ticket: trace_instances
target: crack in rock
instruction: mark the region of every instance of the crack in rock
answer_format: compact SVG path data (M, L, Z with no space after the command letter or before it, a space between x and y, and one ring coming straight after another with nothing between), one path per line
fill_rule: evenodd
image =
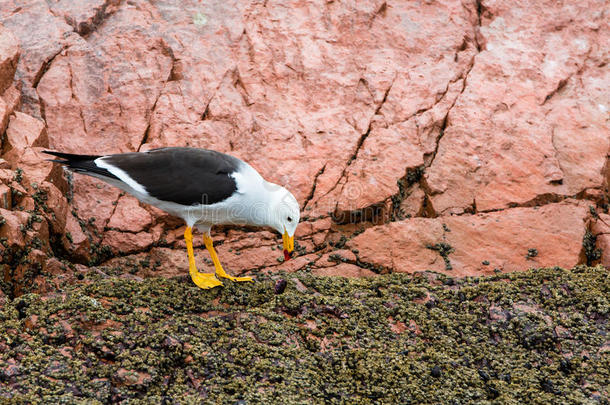
M338 186L342 180L346 178L346 173L350 166L357 157L362 146L364 142L369 135L372 129L372 125L374 121L375 116L377 116L384 104L387 100L387 97L395 81L397 76L395 75L392 81L389 86L386 90L383 98L373 113L369 122L367 129L359 138L356 144L355 150L348 160L342 171L342 172L338 179L331 189L321 196L320 198L324 197L329 194L333 192ZM342 186L341 193L343 190ZM343 182L343 187L345 184Z
M564 89L572 77L581 75L584 71L586 67L586 63L588 60L592 51L591 46L583 59L581 66L579 66L577 70L566 77L562 79L560 79L557 85L553 90L546 95L541 105L542 106L544 105L563 89Z
M51 65L57 56L61 54L65 50L69 49L69 45L63 45L60 50L51 56L43 62L40 68L34 77L32 84L32 88L36 89L40 81L46 72L50 69Z
M57 10L49 4L49 12L54 16L63 20L67 24L72 27L74 32L86 40L89 35L99 29L109 17L113 15L119 8L122 0L106 0L101 6L88 10L93 12L92 15L86 16L87 17L77 22L77 18L82 16L75 17L70 14L70 10Z
M304 211L307 206L312 199L314 195L317 185L317 183L319 176L323 174L326 168L327 163L325 163L318 171L315 176L313 182L312 187L302 206L301 211Z

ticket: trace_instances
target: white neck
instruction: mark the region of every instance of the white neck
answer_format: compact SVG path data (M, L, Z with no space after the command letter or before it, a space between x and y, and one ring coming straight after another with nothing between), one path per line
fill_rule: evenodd
M236 210L239 214L239 220L249 225L262 226L272 226L273 218L273 208L276 204L277 197L282 188L278 185L265 181L260 174L249 165L244 163L240 171L233 174L237 187L237 191L240 196L239 200L243 206L237 207Z

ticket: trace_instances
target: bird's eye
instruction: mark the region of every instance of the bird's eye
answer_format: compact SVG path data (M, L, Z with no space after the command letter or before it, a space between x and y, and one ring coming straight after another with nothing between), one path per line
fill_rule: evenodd
M287 217L288 222L292 222L292 218L291 217Z

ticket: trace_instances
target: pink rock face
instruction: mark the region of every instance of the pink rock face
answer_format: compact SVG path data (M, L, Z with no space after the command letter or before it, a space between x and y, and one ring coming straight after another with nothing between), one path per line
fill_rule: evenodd
M69 205L65 197L65 193L60 190L60 188L51 182L43 182L38 187L38 195L42 205L42 214L47 220L53 232L58 235L63 235L66 225L66 220L69 214Z
M371 277L377 275L372 271L352 264L346 263L341 263L336 266L330 267L317 268L312 271L313 274L321 276L332 276L355 277Z
M381 0L313 2L176 1L153 2L106 0L6 1L0 8L0 111L2 206L10 210L15 227L22 212L41 210L41 189L47 194L48 211L41 212L49 235L68 260L83 264L120 254L127 257L111 258L108 264L125 259L159 262L155 268L143 266L138 276L174 276L187 272L182 221L142 204L101 181L77 174L67 176L41 154L41 147L90 154L142 151L165 146L188 146L214 149L246 160L267 179L291 189L302 207L302 221L296 233L298 257L284 263L278 235L263 230L218 228L212 232L222 264L231 273L311 270L314 274L364 276L381 272L435 270L458 276L517 270L540 266L610 263L609 233L603 224L608 205L610 133L608 122L610 92L608 4L593 0L581 2L483 1L398 2ZM582 244L587 229L594 237L602 258L587 257ZM198 266L211 269L199 234L195 240Z
M121 231L132 232L136 233L144 230L150 226L152 221L150 213L139 205L138 200L130 196L124 196L119 199L113 214L106 225L106 227L115 229Z
M13 169L19 169L25 172L29 181L39 185L43 184L43 182L47 182L51 183L64 192L69 188L65 179L63 169L57 165L48 161L48 155L41 153L42 148L37 147L31 148L28 147L22 150L15 148L3 155L8 161Z
M48 147L48 141L46 128L44 122L21 112L16 112L11 116L6 133L6 142L3 147L8 150L13 149L17 150L15 158L18 158L21 151L28 147L33 147L37 146Z
M117 10L117 6L120 4L120 0L84 0L76 2L68 0L59 0L49 4L50 10L54 16L61 17L80 35L84 36L90 33L106 18Z
M149 115L163 86L162 81L169 76L172 61L169 48L160 37L155 40L144 37L139 38L136 30L128 34L112 31L106 36L93 34L89 42L82 41L72 46L56 57L54 62L41 80L37 88L47 119L50 146L60 150L78 152L84 143L90 153L115 153L137 150L145 136L148 126ZM107 65L104 60L114 60L113 65ZM145 49L140 49L138 44L147 44ZM70 137L65 136L66 131L71 133Z
M76 217L69 212L66 216L66 224L61 240L63 248L77 261L81 262L86 261L90 258L90 252L91 242L88 236L84 231Z
M17 65L19 59L20 51L19 43L17 39L10 30L6 29L4 26L0 25L0 94L4 93L7 88L12 84Z
M72 29L61 17L57 17L52 14L46 2L33 0L27 3L19 4L13 1L4 2L0 10L0 22L16 36L21 48L21 54L17 67L16 78L22 85L23 111L38 118L42 117L39 100L36 90L36 86L48 66L59 52L70 44L72 40L77 38L76 34L72 33Z
M0 133L4 133L8 125L10 118L13 113L18 107L20 103L21 99L21 92L13 85L6 89L0 96Z
M109 246L114 254L120 254L131 253L145 250L150 248L153 242L151 234L145 232L133 233L120 232L111 230L105 232L105 236L103 242L104 245Z
M495 269L502 271L514 271L551 266L572 267L579 263L588 210L586 204L572 201L532 208L515 208L500 212L484 213L475 215L451 216L431 219L415 218L371 228L348 243L349 247L358 249L358 259L375 267L401 272L412 272L425 269L441 272L456 276L476 274L493 274Z
M0 228L0 237L6 238L7 248L18 249L23 249L25 246L25 235L20 230L20 225L26 226L28 215L24 212L15 212L3 209L0 209L0 214L3 220L2 226Z
M108 222L115 211L115 202L118 201L121 191L105 183L91 177L74 174L71 184L74 193L72 205L77 215L83 222L87 223L88 228L95 230L93 237L97 242L98 237L94 234L102 235ZM133 224L129 226L138 226Z
M485 37L485 47L477 56L468 77L468 84L449 113L446 128L438 146L438 151L425 177L434 211L439 214L475 209L483 211L506 208L513 204L530 205L547 202L551 196L573 196L587 188L602 188L604 179L603 171L610 140L607 123L610 89L602 84L610 80L610 73L602 61L607 59L609 39L599 31L608 26L600 8L586 3L548 6L524 1L508 8L497 2L483 3L481 34Z
M364 141L354 162L349 165L345 174L346 181L341 187L341 197L336 207L339 212L352 211L364 208L376 203L383 202L391 196L399 192L397 181L406 175L406 170L416 168L424 165L423 154L419 146L419 138L409 136L415 133L414 129L401 124L388 128L374 128ZM402 162L401 166L396 165L395 162Z

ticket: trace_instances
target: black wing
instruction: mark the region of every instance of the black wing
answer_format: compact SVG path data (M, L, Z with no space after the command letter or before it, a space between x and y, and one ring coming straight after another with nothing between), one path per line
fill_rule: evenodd
M218 152L204 149L171 147L167 148L156 149L146 152L140 152L109 155L103 157L103 161L124 171L136 182L144 187L148 194L160 200L173 202L184 205L203 204L212 204L225 200L238 190L235 181L230 175L238 171L241 164L240 159ZM95 170L82 168L85 161L87 166L97 166L92 161L100 156L88 156L51 153L67 160L62 162L70 168L80 171L100 174L113 178L117 178L103 169L108 175L99 172Z

